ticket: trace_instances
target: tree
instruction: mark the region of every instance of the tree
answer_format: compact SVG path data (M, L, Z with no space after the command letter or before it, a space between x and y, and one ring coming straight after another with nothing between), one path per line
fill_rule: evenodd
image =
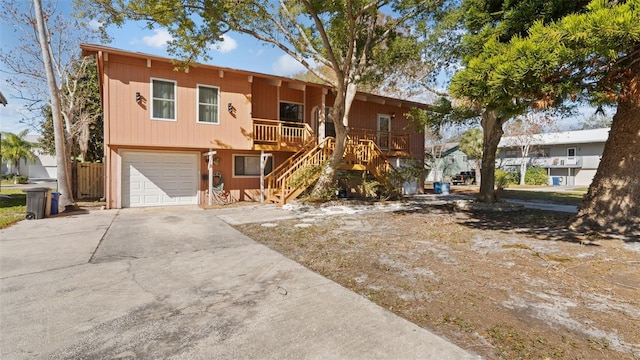
M75 201L71 192L70 170L68 164L68 158L65 145L65 135L61 115L59 95L55 77L50 47L48 34L40 0L34 0L35 17L39 42L41 47L43 62L45 69L49 91L52 113L55 143L56 153L57 176L58 190L61 193L58 204L59 208L65 209L69 206L76 207Z
M607 128L611 127L612 122L612 118L603 114L594 114L586 118L581 121L578 125L577 129L580 130Z
M539 113L530 113L525 115L519 116L505 126L505 132L506 138L503 138L503 145L506 147L516 148L520 150L521 157L520 168L520 185L525 185L525 181L527 169L528 158L532 149L535 145L538 138L536 135L541 133L550 127L553 122L552 118Z
M35 161L37 159L32 149L37 145L26 140L25 137L27 134L28 130L24 130L16 135L9 132L3 132L2 135L1 149L2 159L8 162L11 166L10 172L16 171L16 175L20 175L20 161L24 159L25 160Z
M418 58L420 54L415 35L409 31L409 23L417 14L427 12L434 0L356 0L334 1L292 0L243 0L126 0L115 2L108 0L83 0L84 15L96 18L104 24L121 24L127 20L140 20L148 22L149 27L157 26L166 27L173 38L169 45L169 52L189 62L201 57L207 60L207 45L219 41L225 32L234 31L246 34L280 49L298 61L333 90L334 100L329 116L334 120L336 135L335 149L323 168L311 195L319 198L333 183L337 167L341 163L347 139L350 108L360 85L368 83L379 83L396 67L408 60ZM327 73L318 70L318 66L331 70Z
M515 37L507 44L502 45L500 51L487 58L487 62L501 61L505 66L497 67L489 84L492 88L515 94L541 107L557 105L569 100L587 100L595 104L616 103L617 108L598 170L576 217L572 220L571 227L575 229L615 232L619 233L636 232L640 227L640 182L636 181L640 166L640 0L610 2L603 0L594 0L586 8L587 12L568 15L554 23L536 23L525 37Z
M462 136L460 140L459 149L463 152L470 158L474 158L476 163L476 182L481 182L482 178L481 165L480 163L483 158L483 149L484 151L483 142L483 132L481 129L473 128L466 131Z
M580 11L588 1L583 0L569 2L562 0L495 1L489 0L464 0L460 2L446 2L444 14L438 18L440 26L435 27L435 31L429 34L431 55L434 62L447 66L459 61L463 66L452 78L449 88L451 96L467 100L481 115L480 123L483 130L483 152L479 201L490 203L494 201L495 157L498 145L503 134L503 125L509 120L535 106L535 100L521 96L522 88L526 88L531 74L524 71L507 80L509 87L495 87L496 78L503 78L502 73L504 68L509 68L515 62L521 61L514 53L504 53L509 41L514 37L526 35L527 29L536 22L548 23L569 13Z
M68 99L75 98L72 115L73 121L70 127L72 140L69 151L73 159L88 162L100 161L104 158L103 145L103 128L100 93L96 62L92 62L77 64L78 70L69 75L75 78L67 82L75 82L74 87L76 94L68 94L63 87L63 95ZM53 123L50 106L45 106L43 110L43 119L39 127L41 132L40 143L45 153L53 155L56 153L53 132Z
M3 10L0 14L2 21L13 28L19 45L15 48L0 48L0 60L3 64L2 70L10 75L7 84L13 91L13 96L26 102L26 110L31 114L25 121L33 127L38 128L42 122L39 117L53 107L54 96L59 103L62 128L51 138L57 142L59 138L63 145L55 151L58 170L58 184L61 195L59 203L62 209L75 204L70 188L68 167L70 159L70 152L79 134L84 133L74 124L87 122L78 117L78 109L83 107L84 96L78 94L78 73L82 74L90 59L80 57L79 44L98 37L98 33L85 23L65 17L57 11L56 2L47 2L43 11L41 1L33 2L30 7L28 2L2 0ZM52 66L44 66L47 54ZM49 87L51 77L54 81L55 89ZM42 15L40 19L36 14L39 8ZM38 27L42 21L43 33Z

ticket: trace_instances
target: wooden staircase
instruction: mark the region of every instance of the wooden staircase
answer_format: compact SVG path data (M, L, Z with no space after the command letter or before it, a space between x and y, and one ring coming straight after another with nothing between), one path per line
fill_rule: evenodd
M306 143L304 147L275 169L264 178L267 183L267 201L280 205L285 204L298 196L316 181L320 175L320 171L310 171L316 167L320 167L328 160L335 147L335 138L328 137L318 144L314 144L314 141ZM343 159L344 163L338 168L344 170L357 170L368 171L384 186L393 192L397 187L389 181L388 173L396 171L374 141L361 139L355 141L348 139ZM304 173L304 181L300 180Z

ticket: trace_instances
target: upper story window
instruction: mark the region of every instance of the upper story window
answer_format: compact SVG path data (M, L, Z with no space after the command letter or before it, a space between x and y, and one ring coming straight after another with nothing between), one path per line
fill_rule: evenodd
M550 148L538 148L535 152L535 154L539 157L549 157L550 155Z
M197 121L201 123L219 124L219 88L207 86L198 85L198 96Z
M517 149L513 148L509 148L505 150L505 157L512 158L519 157L520 155L519 151Z
M304 122L304 107L302 104L288 103L284 102L280 102L280 120L284 121L297 122Z
M151 79L152 92L152 108L151 110L153 119L164 120L176 120L176 82L174 81L157 79Z

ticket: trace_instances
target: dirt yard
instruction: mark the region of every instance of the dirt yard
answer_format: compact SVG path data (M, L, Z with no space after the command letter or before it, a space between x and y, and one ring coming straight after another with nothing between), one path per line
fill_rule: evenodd
M236 227L243 233L401 316L449 339L461 347L491 359L640 359L640 239L615 240L568 233L563 227L567 214L530 210L511 212L477 212L456 210L452 204L431 204L392 211L374 211L307 217L264 224L249 224Z

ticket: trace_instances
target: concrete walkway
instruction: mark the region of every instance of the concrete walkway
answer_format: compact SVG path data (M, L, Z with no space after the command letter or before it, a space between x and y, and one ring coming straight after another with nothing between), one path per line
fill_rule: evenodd
M255 242L232 228L222 219L269 219L292 216L285 208L251 206L210 211L189 207L106 210L21 222L0 232L0 359L44 358L139 359L474 359L478 357L372 303L358 295Z

